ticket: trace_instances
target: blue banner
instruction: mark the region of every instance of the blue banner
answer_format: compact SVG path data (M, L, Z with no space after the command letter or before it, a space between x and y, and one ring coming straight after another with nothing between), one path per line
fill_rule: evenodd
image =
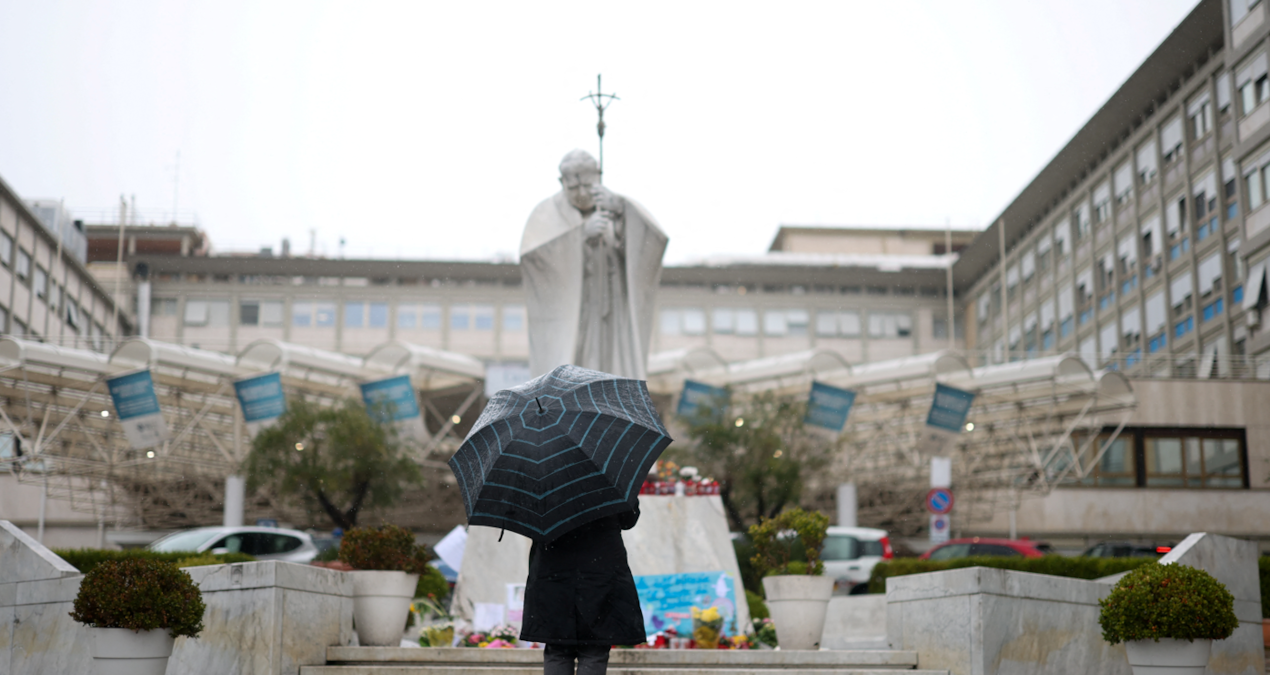
M966 417L975 397L974 393L962 390L942 384L936 382L936 390L926 425L951 432L959 433L964 425Z
M168 430L162 415L150 370L138 371L107 379L107 384L117 416L123 426L126 438L133 449L142 449L156 446L168 438Z
M735 583L730 575L720 572L710 572L639 576L634 577L644 621L646 633L650 635L674 627L680 637L691 637L693 632L691 609L695 607L704 610L716 606L723 619L723 632L728 635L737 635Z
M856 395L854 391L844 389L813 381L804 423L840 432L845 426Z
M685 380L684 385L676 411L678 416L695 421L703 418L707 421L717 422L721 420L729 401L729 392L725 389L690 380Z
M420 416L420 410L418 406L415 391L408 375L401 375L386 379L364 383L360 385L364 403L370 413L382 417L380 421L399 421Z
M273 372L236 381L234 385L237 397L241 406L245 422L250 424L268 421L278 417L287 411L286 402L279 373Z

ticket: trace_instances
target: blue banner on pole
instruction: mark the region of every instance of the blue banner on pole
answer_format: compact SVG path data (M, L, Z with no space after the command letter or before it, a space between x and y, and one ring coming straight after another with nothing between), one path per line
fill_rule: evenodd
M241 406L245 422L252 425L268 421L278 417L287 411L286 402L279 373L273 372L236 381L234 385L237 397Z
M844 389L813 381L804 423L817 426L835 431L843 431L856 395L854 391Z
M956 433L960 432L965 422L966 417L975 397L974 393L962 390L942 384L936 382L936 389L935 394L926 424L933 427Z
M124 428L125 435L133 449L141 449L156 446L168 438L168 431L160 410L159 403L150 370L138 371L107 379L107 384L117 416Z
M381 421L399 421L421 416L413 386L408 375L401 375L395 377L364 383L360 385L364 403L369 411L374 415L380 416Z
M634 577L646 631L650 635L674 627L681 637L691 636L693 632L691 608L695 607L701 610L716 606L723 620L723 632L728 635L737 636L737 600L734 581L731 576L721 571L710 572L639 576Z
M689 420L720 421L729 402L729 392L725 389L690 380L685 380L684 385L676 411L677 415Z

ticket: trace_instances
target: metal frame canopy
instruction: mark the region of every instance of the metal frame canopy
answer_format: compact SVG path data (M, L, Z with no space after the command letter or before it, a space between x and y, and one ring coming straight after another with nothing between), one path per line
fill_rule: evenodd
M937 382L976 394L967 418L972 428L959 434L947 450L955 459L953 483L958 491L958 518L971 521L987 519L1002 508L1015 508L1020 498L1045 495L1057 485L1085 480L1137 408L1137 399L1127 378L1115 371L1094 372L1077 356L1066 354L972 369L963 352L948 350L854 366L833 351L821 349L704 368L705 358L655 355L649 360L661 368L650 373L650 387L664 395L678 396L685 378L727 388L743 397L766 391L789 397L808 395L812 380L857 393L846 427L836 438L835 474L857 484L861 500L858 513L867 522L915 528L925 520L920 498L929 488L929 460L917 450L933 401ZM1100 436L1104 428L1115 429L1110 437Z
M154 527L206 524L219 519L224 479L237 471L251 448L233 386L237 379L267 372L280 372L285 393L330 405L345 397L359 397L358 384L405 373L425 399L438 390L465 396L464 412L481 393L484 374L482 362L470 357L397 342L381 346L365 359L272 340L253 341L236 356L142 338L125 339L110 355L0 336L0 470L13 470L21 482L45 485L51 497L69 500L73 508L113 522L131 521ZM109 377L148 369L170 438L147 450L134 450L128 443L105 382ZM414 449L420 464L432 464L426 453L461 441L449 426L425 447ZM384 355L400 353L410 357L389 362ZM441 417L434 403L451 400L436 397L427 403ZM254 502L268 504L268 496L255 495Z

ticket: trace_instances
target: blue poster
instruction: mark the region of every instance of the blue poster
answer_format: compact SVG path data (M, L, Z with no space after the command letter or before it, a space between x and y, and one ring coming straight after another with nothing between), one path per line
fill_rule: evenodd
M707 421L717 422L721 420L729 401L729 392L725 389L690 380L685 380L684 385L676 411L677 415L688 420L695 420L703 418Z
M126 438L133 449L142 449L156 446L168 438L168 429L161 413L159 403L150 371L144 370L114 377L107 380L107 386L112 399L116 414L124 428Z
M364 383L360 385L364 403L370 412L387 417L383 421L399 421L420 416L420 410L418 406L414 388L407 374L386 379ZM382 403L387 408L380 408Z
M641 576L634 577L644 621L646 633L650 635L674 627L680 637L691 637L693 630L691 609L695 607L704 610L710 607L717 607L724 620L723 632L728 635L737 635L735 583L730 575L718 571L710 572Z
M844 389L813 381L804 423L840 432L845 426L856 395L854 391Z
M926 424L933 427L956 433L960 432L965 422L966 417L975 397L974 393L962 390L936 382L936 390Z
M286 401L279 373L273 372L236 381L234 385L243 414L245 422L251 425L274 419L286 412Z

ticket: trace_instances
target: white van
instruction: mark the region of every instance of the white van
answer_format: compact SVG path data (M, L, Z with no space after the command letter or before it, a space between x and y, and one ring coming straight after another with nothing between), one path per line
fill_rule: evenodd
M824 574L835 579L835 594L867 594L867 584L874 567L879 561L893 559L893 551L886 531L882 529L832 526L828 528L821 558L824 564Z

